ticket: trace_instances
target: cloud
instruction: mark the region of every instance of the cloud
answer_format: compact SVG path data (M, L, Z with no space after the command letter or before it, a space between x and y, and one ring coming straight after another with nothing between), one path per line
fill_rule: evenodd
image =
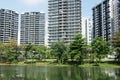
M40 3L42 3L46 0L19 0L21 1L25 4L29 6L36 5Z

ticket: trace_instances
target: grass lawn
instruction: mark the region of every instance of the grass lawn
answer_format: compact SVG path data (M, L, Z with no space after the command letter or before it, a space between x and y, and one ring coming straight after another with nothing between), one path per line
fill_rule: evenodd
M93 63L89 64L91 63L86 63L78 66L81 67L105 67L116 68L120 68L120 65L107 63L99 63L98 66L94 66L94 64Z
M60 67L67 66L71 66L84 67L103 67L116 68L120 68L120 64L118 65L119 64L114 64L114 61L113 63L109 62L104 62L100 63L97 65L94 64L96 63L90 63L84 62L84 64L78 65L77 65L73 63L74 64L68 64L70 63L66 64L61 64L55 63L52 61L36 61L32 60L32 63L29 59L26 63L26 61L19 62L16 64L10 64L4 63L0 63L0 65L31 65L29 64L40 66L62 66Z

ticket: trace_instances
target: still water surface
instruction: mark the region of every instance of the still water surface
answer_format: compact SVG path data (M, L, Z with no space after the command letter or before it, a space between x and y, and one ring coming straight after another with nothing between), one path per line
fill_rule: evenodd
M0 80L120 80L120 68L103 68L95 67L89 68L71 67L59 67L43 66L35 66L31 65L27 66L10 66L6 65L8 66L0 66Z

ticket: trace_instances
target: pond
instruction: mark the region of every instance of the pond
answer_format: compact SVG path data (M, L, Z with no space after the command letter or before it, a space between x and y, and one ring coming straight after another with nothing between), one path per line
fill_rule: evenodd
M32 66L34 65L21 66L15 65L17 66L9 65L10 66L6 65L2 65L4 66L0 66L0 80L120 80L120 68L107 68L93 67L87 68L89 67L66 67L50 66Z

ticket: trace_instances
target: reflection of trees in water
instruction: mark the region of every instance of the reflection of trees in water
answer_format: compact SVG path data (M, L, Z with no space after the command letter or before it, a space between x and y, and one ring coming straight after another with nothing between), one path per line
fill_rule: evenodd
M101 68L96 67L92 68L83 68L85 69L84 72L87 72L85 73L89 75L86 75L88 79L89 78L91 80L120 80L120 78L117 78L120 76L116 75L115 74L115 69L107 68ZM119 73L120 73L120 72L119 71ZM86 79L85 78L85 80L86 80Z
M47 72L45 67L41 67L33 66L27 66L25 70L24 69L24 73L25 77L24 75L24 80L46 80L46 72Z
M92 76L93 80L112 80L116 80L112 78L114 77L111 77L107 74L105 74L104 69L100 68L94 68L90 71L92 72Z
M110 68L97 68L99 67L88 68L86 67L87 68L80 67L82 68L74 67L48 67L32 66L3 66L1 67L0 65L0 80L120 80L120 69Z
M54 80L52 79L57 80L81 80L81 77L78 75L80 74L79 70L76 70L79 68L69 67L55 67L50 69L52 70L48 72L48 79L50 80Z
M13 79L17 77L16 72L14 69L14 67L8 66L3 66L5 67L1 67L0 72L1 72L0 75L0 80L10 80L10 79L14 80L16 79ZM18 78L18 80L19 80L19 79Z
M100 68L94 68L96 67L92 68L82 68L72 67L66 68L68 67L64 68L60 68L62 67L58 68L54 68L51 73L50 71L48 74L48 79L51 80L52 80L54 76L54 80L120 80L120 79L119 75L116 75L115 72L116 72L115 69ZM120 70L118 73L120 74Z
M42 69L38 67L32 66L20 66L22 67L14 66L9 66L5 67L2 67L1 71L2 69L1 74L2 74L4 75L0 76L0 80L47 80L45 78L45 74L43 74L47 71L43 71L46 69Z
M104 68L103 71L105 74L106 75L108 75L110 79L111 80L120 80L120 69L114 68Z
M120 69L115 69L115 74L117 78L117 80L119 79L120 80Z

